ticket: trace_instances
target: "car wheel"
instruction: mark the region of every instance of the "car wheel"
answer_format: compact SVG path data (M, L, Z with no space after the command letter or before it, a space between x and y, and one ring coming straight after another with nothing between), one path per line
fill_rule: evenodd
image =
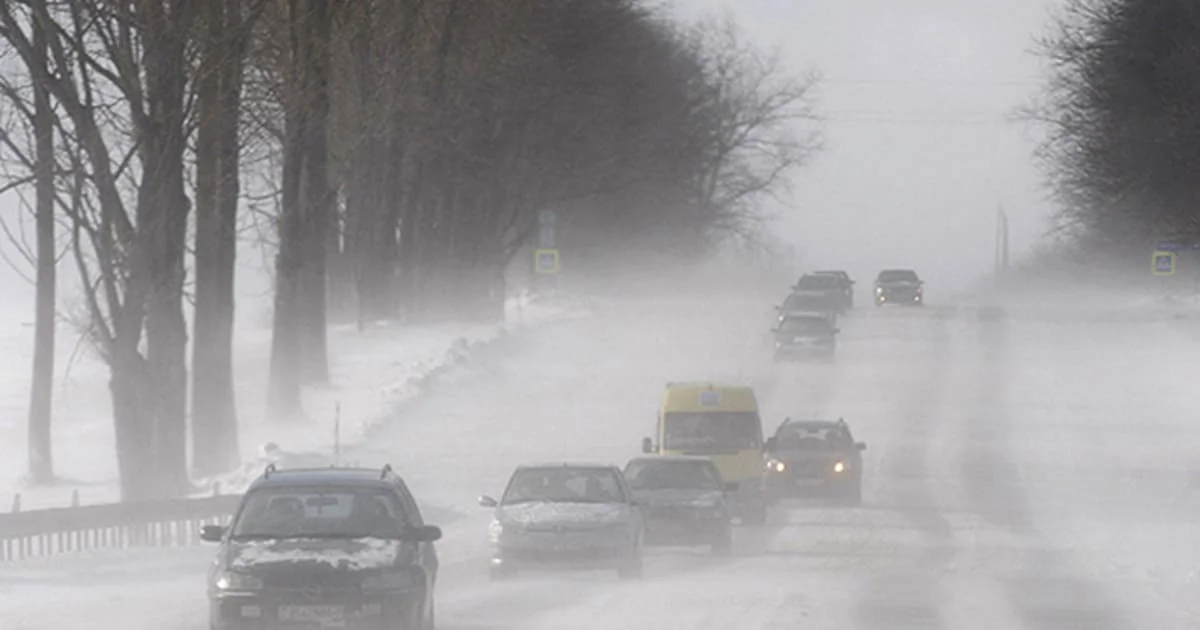
M504 565L499 566L491 565L488 570L491 581L503 581L513 578L517 574L517 570L511 567Z
M617 571L619 579L628 580L640 579L643 575L643 562L640 550L635 550L627 561L618 567Z
M712 551L713 555L722 556L727 556L732 553L733 545L733 531L732 527L727 527L724 531L719 534L717 538L712 544Z
M855 483L851 488L846 491L844 498L846 503L853 506L857 506L861 504L861 483Z
M767 518L767 507L765 502L747 507L742 517L742 521L744 525L758 526L765 525Z

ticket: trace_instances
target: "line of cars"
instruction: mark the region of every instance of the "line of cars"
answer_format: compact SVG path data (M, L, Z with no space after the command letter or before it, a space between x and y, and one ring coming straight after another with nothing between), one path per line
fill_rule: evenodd
M770 437L765 437L757 399L751 387L695 382L666 385L653 434L643 440L643 453L624 464L557 462L517 466L498 499L482 495L478 502L494 514L486 531L491 547L487 570L493 579L506 579L528 569L609 569L628 580L642 576L644 549L649 546L707 546L718 556L734 550L734 524L763 525L770 507L792 497L825 496L856 504L861 500L863 442L855 442L846 421L785 420ZM443 537L440 528L427 524L407 483L390 469L324 468L278 470L272 465L247 489L229 525L204 525L200 539L220 544L207 578L211 630L302 630L334 628L350 630L434 630L438 558L434 543Z
M789 294L776 309L777 319L771 331L774 342L774 360L778 362L806 359L832 360L836 353L837 336L840 331L837 325L838 317L853 308L855 282L845 270L818 270L804 275L792 286ZM885 304L924 305L924 283L912 269L886 269L879 272L874 282L873 301L877 308Z

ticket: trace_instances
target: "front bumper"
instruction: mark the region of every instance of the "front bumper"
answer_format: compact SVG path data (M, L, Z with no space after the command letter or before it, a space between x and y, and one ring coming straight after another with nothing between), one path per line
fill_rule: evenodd
M327 591L317 594L296 590L266 590L256 593L232 593L210 596L210 625L213 630L325 630L333 628L340 630L391 630L403 626L405 621L411 619L421 603L421 594L411 591L366 592L359 590Z
M825 497L829 498L838 497L851 493L860 482L856 475L841 473L832 473L820 475L797 475L786 472L772 474L767 478L766 491L769 498L773 500L792 498Z
M523 568L589 569L594 568L615 568L627 563L636 552L636 544L632 537L612 534L584 534L564 532L560 533L528 533L513 535L493 545L491 566L516 569Z
M896 304L921 304L923 300L923 295L921 292L902 290L888 290L886 289L881 292L877 291L875 295L875 299L877 303Z

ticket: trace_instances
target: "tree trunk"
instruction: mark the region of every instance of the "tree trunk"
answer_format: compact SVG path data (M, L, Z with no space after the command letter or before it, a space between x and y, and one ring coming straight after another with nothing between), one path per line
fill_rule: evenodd
M303 205L306 217L303 239L304 272L301 277L300 291L301 331L301 378L303 383L318 384L328 383L327 325L326 302L328 259L328 233L332 226L332 197L329 186L328 161L328 123L330 108L328 85L330 38L329 9L327 0L307 0L304 29L306 42L303 58L307 61L301 71L306 74L302 101L307 111L303 146L306 154L304 160Z
M239 144L238 139L242 62L240 42L231 42L226 33L240 25L237 0L213 1L206 4L207 50L199 81L197 147L195 265L196 270L193 363L192 422L193 469L199 475L209 475L234 469L239 461L239 450L232 352L235 305L236 224L239 189Z
M146 389L147 378L145 361L137 351L137 337L131 338L120 332L113 342L113 352L110 358L110 387L122 501L127 502L147 500L158 497L154 451L154 421ZM116 322L115 327L134 328L127 323ZM134 315L119 315L116 317L137 317Z
M294 421L302 418L300 362L301 357L300 342L301 331L299 305L303 259L302 240L304 219L300 205L300 187L304 156L302 148L304 117L294 106L289 106L285 114L284 160L281 187L281 215L279 219L279 246L276 261L275 288L271 357L268 390L268 412L276 420Z
M56 276L56 257L54 203L54 162L53 113L47 88L47 43L44 27L36 16L33 20L34 50L41 60L31 70L34 77L34 131L36 138L35 173L37 246L35 336L31 396L28 422L29 476L34 483L49 483L54 477L52 438L52 393L54 369Z
M138 194L137 221L149 277L149 289L146 312L146 375L152 396L150 402L154 424L152 450L156 464L153 471L159 497L177 496L187 490L187 331L183 308L184 264L189 207L183 175L183 161L186 142L184 124L186 18L184 5L147 2L146 35L142 58L146 78L147 128L143 130L143 178Z

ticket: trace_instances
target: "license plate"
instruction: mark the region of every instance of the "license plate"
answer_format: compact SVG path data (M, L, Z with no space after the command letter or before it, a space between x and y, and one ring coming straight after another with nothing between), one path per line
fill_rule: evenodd
M279 621L299 623L318 624L323 628L345 628L345 615L344 606L340 605L285 605L279 607L278 614Z
M795 485L801 487L813 487L818 486L822 484L822 479L806 478L795 478Z

